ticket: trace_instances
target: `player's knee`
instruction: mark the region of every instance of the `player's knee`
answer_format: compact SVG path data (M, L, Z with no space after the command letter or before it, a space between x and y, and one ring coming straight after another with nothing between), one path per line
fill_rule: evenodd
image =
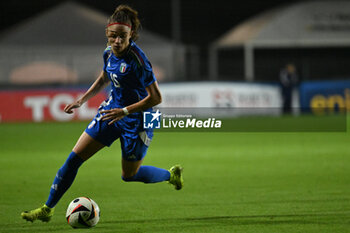
M135 181L136 179L136 177L137 171L135 171L131 169L125 169L127 170L122 170L122 172L121 177L123 181L128 182Z
M134 170L122 170L122 175L121 177L123 181L128 182L137 181L137 173L138 173L136 169L136 171Z

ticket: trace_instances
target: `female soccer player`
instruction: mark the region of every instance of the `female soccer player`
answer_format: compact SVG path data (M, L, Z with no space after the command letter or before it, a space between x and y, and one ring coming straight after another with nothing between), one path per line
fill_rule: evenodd
M73 109L78 108L104 88L111 82L111 92L109 98L102 103L97 114L80 137L66 161L58 171L52 185L47 202L41 207L30 211L26 211L21 214L22 218L32 222L38 219L45 222L49 221L53 215L55 206L63 195L71 185L81 164L106 146L110 146L116 139L120 139L122 154L122 179L127 182L135 181L147 183L154 183L166 181L174 185L177 190L181 189L183 185L182 168L178 165L172 167L169 171L164 169L150 166L141 166L143 160L153 135L153 130L143 130L143 111L150 111L153 107L161 102L161 95L150 63L144 53L134 42L137 38L140 24L138 17L138 12L126 5L119 5L109 19L106 29L106 34L109 46L105 50L103 55L104 67L97 79L81 98L66 106L64 111L69 114L73 113Z

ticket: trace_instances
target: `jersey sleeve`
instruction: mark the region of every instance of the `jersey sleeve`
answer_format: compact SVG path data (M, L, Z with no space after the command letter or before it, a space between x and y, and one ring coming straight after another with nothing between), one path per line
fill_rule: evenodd
M103 71L106 72L108 58L110 57L111 53L111 47L109 46L104 50L103 57L104 64L103 67Z
M156 78L153 72L151 64L149 61L147 61L144 66L143 69L143 74L141 80L142 84L143 82L144 87L148 87L149 86L156 81Z
M130 53L135 63L137 68L135 68L139 70L139 79L143 87L147 87L149 86L156 81L155 75L154 75L153 71L152 66L148 59L142 50L133 42L131 44Z

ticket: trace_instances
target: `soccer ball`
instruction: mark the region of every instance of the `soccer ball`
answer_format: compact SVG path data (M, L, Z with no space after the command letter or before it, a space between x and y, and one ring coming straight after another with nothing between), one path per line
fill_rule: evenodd
M67 208L66 217L68 224L74 228L89 228L94 226L98 223L100 216L100 210L97 204L92 199L85 197L78 197L71 202Z

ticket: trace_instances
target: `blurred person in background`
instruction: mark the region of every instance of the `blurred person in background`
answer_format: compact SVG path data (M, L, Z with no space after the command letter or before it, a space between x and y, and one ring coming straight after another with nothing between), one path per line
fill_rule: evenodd
M283 104L283 114L287 114L291 113L292 107L292 97L294 88L297 87L299 81L298 78L295 65L291 63L287 63L284 68L282 68L279 75L279 79L281 87L281 91Z
M22 218L32 222L38 219L47 223L53 215L55 206L73 182L80 166L97 152L106 146L110 146L115 140L120 139L122 155L122 179L127 182L157 183L167 181L174 186L177 191L183 187L182 168L178 165L173 166L170 170L149 166L141 166L149 145L153 136L153 129L143 129L143 111L152 111L152 107L161 102L161 94L150 63L144 53L134 42L137 38L140 25L138 17L138 12L126 5L119 5L109 19L106 31L108 46L103 54L104 66L102 72L84 95L73 103L66 106L64 111L70 115L74 109L79 107L110 84L112 89L109 98L101 104L97 114L80 137L64 164L58 171L51 187L47 202L42 207L21 213ZM159 117L159 111L157 115L152 117Z

